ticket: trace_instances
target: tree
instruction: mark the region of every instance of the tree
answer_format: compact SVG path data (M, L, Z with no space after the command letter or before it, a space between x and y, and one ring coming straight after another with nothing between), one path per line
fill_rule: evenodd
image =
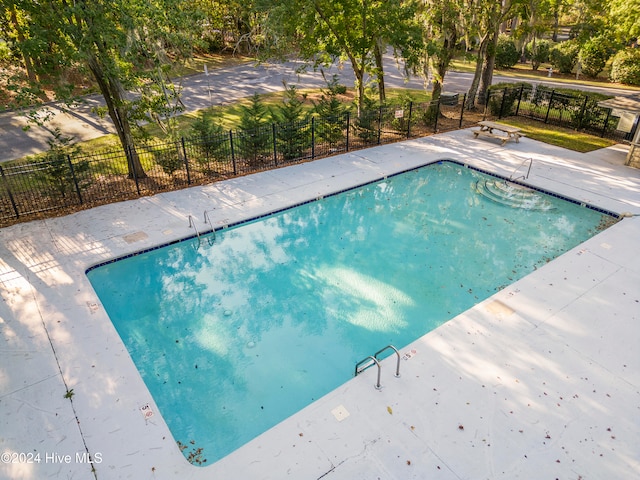
M145 173L133 146L133 128L154 103L149 97L153 89L147 88L147 94L136 97L128 94L155 83L156 89L152 96L161 97L160 105L166 98L166 85L158 85L158 70L170 58L183 58L189 54L196 41L197 29L189 28L197 23L197 13L186 0L157 0L153 2L142 0L77 0L71 3L64 0L45 0L38 2L27 0L0 0L5 8L15 8L18 18L25 18L20 24L22 39L16 45L24 59L29 58L37 80L30 79L30 89L47 83L55 85L56 97L69 100L72 96L76 86L65 76L70 68L78 68L80 72L91 74L105 100L106 108L128 159L130 176L144 177Z
M613 59L610 77L615 82L623 83L631 85L640 85L640 49L636 48L628 48L618 52Z
M541 40L537 41L533 41L526 45L525 52L527 59L531 60L533 70L538 70L540 64L548 61L551 49L551 45L549 41L545 40Z
M211 172L211 161L220 161L226 158L226 146L228 138L220 124L216 122L213 114L203 111L199 117L191 124L191 133L201 153L195 158L199 165L207 172Z
M549 56L551 64L555 68L561 73L570 74L576 64L580 47L576 39L572 39L560 43L551 48Z
M609 0L610 12L609 19L614 33L620 43L626 45L634 39L640 38L640 0Z
M484 105L488 89L491 84L495 62L496 48L499 36L500 26L510 14L513 4L511 0L504 0L500 2L492 0L469 0L468 9L471 13L472 22L468 25L471 33L478 37L478 52L474 76L468 93L468 104L469 108L474 102Z
M260 164L263 156L266 152L269 144L269 132L264 127L267 117L268 110L257 93L254 93L248 106L241 106L241 116L239 129L239 146L243 156L248 160L251 165L256 166Z
M384 96L382 57L387 40L401 38L402 27L398 22L409 17L411 2L403 2L397 0L292 0L285 2L275 2L271 0L262 0L259 11L268 12L268 30L267 35L270 39L269 55L283 54L291 51L292 46L297 46L301 57L315 66L330 64L337 59L348 62L354 74L359 110L363 107L365 86L368 74L373 74L378 79L380 96Z
M275 106L272 116L274 123L276 123L277 139L277 148L279 153L287 160L300 157L302 152L306 148L307 140L307 134L305 129L301 128L300 122L306 118L303 109L303 102L299 97L297 89L295 85L288 86L284 81L285 93L282 103Z
M586 41L582 46L579 53L579 59L582 65L582 69L585 74L591 77L596 77L604 68L608 59L610 58L612 52L611 47L611 42L603 36L597 36Z
M421 47L422 53L417 56L419 68L425 80L429 78L429 71L433 72L431 83L432 98L433 102L438 99L441 93L445 75L448 69L450 62L453 58L460 33L461 13L462 6L458 0L423 0L418 15L422 30L423 40Z
M518 62L520 55L511 37L504 35L499 35L498 42L496 46L495 57L495 65L499 68L504 69L513 67Z
M317 134L320 140L324 142L328 142L332 148L343 139L344 126L343 117L346 112L346 108L338 98L341 85L338 82L338 77L334 75L331 80L327 82L327 89L322 89L322 94L318 102L314 102L314 113L320 118L323 123Z

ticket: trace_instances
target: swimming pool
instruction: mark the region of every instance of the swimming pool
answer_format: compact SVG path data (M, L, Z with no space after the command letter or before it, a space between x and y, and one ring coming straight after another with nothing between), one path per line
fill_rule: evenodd
M609 214L537 192L513 186L454 162L441 162L217 232L215 241L193 239L92 268L87 274L177 441L186 446L185 455L198 451L200 461L214 462L352 377L355 362L390 343L402 347L593 235L615 220Z

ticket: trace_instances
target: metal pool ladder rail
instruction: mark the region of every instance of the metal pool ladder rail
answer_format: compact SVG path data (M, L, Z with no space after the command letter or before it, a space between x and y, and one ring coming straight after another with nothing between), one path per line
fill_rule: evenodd
M528 158L530 159L525 159L513 172L508 179L511 180L528 179L532 166L533 158ZM514 176L519 169L527 163L528 162L529 164L528 169L526 175L521 175L516 178L514 178Z
M396 378L400 377L400 355L398 350L392 345L387 345L372 356L368 356L355 364L355 376L356 376L375 364L378 368L377 382L375 386L376 389L382 389L381 380L381 365L378 359L379 355L388 349L392 349L396 353L397 359L396 371L395 376Z
M188 216L189 222L189 228L193 228L195 230L198 240L200 240L200 234L195 224L195 221L192 215L190 215Z

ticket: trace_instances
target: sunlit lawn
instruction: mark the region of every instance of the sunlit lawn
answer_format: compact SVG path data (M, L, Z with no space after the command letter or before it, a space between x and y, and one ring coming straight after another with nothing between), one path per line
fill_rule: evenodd
M523 133L529 138L553 145L579 152L584 153L614 145L619 142L617 141L580 132L568 128L557 126L551 126L535 120L518 117L500 119L500 123L504 123L510 125L521 128Z

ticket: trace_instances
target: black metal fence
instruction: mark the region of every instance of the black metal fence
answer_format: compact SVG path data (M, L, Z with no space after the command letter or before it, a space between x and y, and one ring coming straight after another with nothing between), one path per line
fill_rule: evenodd
M588 97L578 98L522 87L491 91L485 108L477 108L463 95L446 95L436 102L414 103L374 109L356 116L349 113L333 118L314 117L294 124L271 124L252 131L232 130L216 136L182 138L177 141L137 145L125 153L121 149L71 157L64 155L52 156L37 162L0 165L0 226L27 220L62 214L99 205L210 182L387 143L473 126L483 119L524 116L609 136L616 136L615 126L617 122L609 110L594 106ZM131 166L132 159L139 161L143 174Z
M572 95L541 86L524 85L490 90L487 102L486 116L499 119L511 116L526 117L549 124L566 127L596 135L622 141L632 139L632 132L625 132L617 129L620 119L611 108L601 107L597 104L602 98L595 98L588 95Z

